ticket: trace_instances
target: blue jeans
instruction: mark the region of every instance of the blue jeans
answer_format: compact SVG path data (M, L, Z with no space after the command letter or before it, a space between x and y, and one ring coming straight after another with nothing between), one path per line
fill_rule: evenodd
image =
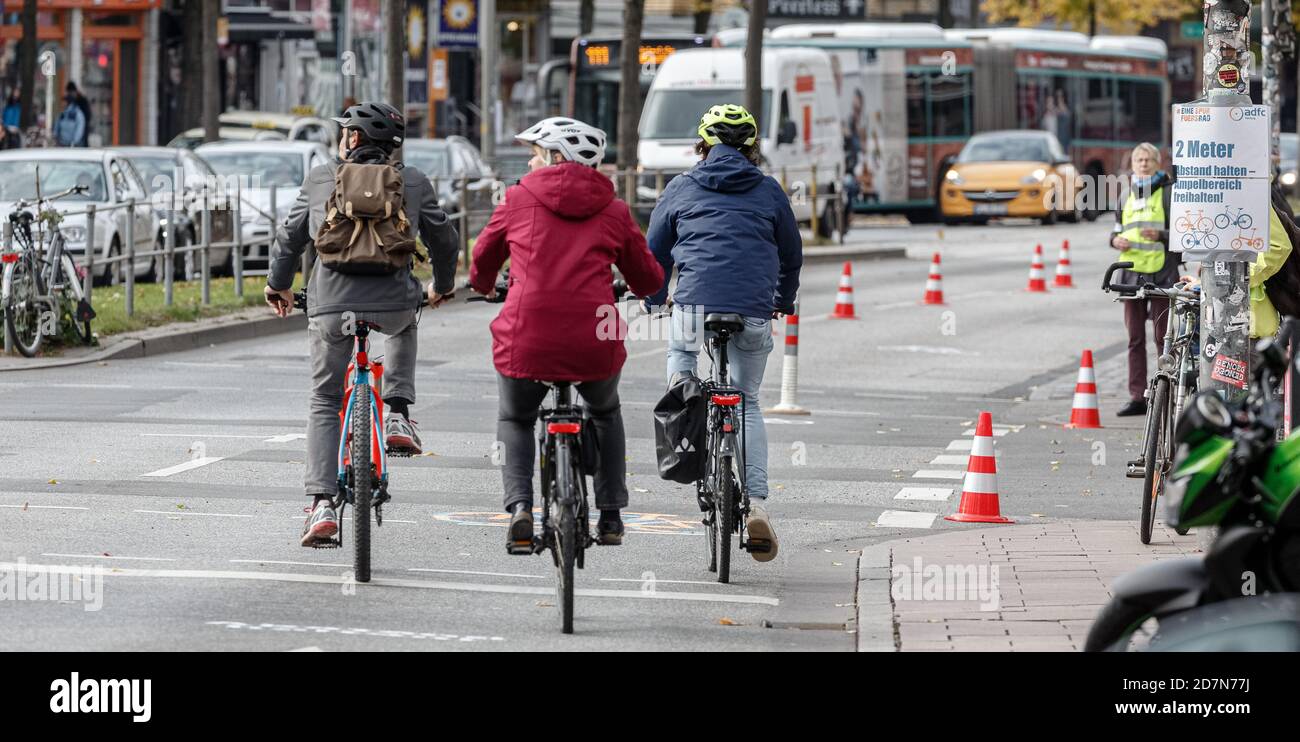
M732 337L728 345L729 381L742 391L745 408L745 467L746 487L750 498L764 500L768 495L767 458L767 437L760 404L759 394L768 357L773 348L770 320L744 317L745 327L739 335ZM696 371L699 353L706 338L714 334L703 329L704 313L696 311L694 307L675 305L672 310L667 360L667 376L669 380L680 371Z

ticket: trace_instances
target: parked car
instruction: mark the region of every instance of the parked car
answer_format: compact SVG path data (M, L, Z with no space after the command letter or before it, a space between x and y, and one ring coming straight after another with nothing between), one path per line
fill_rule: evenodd
M176 216L175 247L198 244L202 236L203 193L220 194L220 185L216 172L197 154L189 150L165 147L139 147L114 148L131 162L142 177L146 191L154 202L159 230L166 230L167 205L182 207L175 211ZM213 208L210 201L211 238L214 243L230 244L233 240L232 211L227 208ZM214 274L233 275L233 249L229 247L213 248L208 257ZM177 256L175 277L192 276L201 265L198 253L182 253Z
M1009 130L983 133L972 137L946 172L940 190L940 208L945 222L969 221L980 224L997 217L1027 217L1040 219L1044 224L1053 223L1058 217L1077 222L1081 217L1075 197L1080 188L1078 171L1054 135L1049 132L1032 130Z
M254 111L229 111L219 115L219 139L244 141L269 139L314 142L330 148L336 145L339 132L337 124L327 119L312 116ZM204 128L199 127L188 130L175 137L168 146L193 149L205 142Z
M402 152L404 164L418 169L426 175L435 187L441 207L450 215L459 212L463 179L469 177L466 200L469 211L469 233L476 234L485 227L494 207L493 193L496 181L494 173L471 142L463 137L453 136L444 139L409 139L404 142Z
M239 178L241 192L240 201L240 215L245 264L268 262L273 227L287 215L312 168L330 162L330 155L324 146L316 142L296 141L274 142L220 142L201 145L195 150L219 176ZM275 214L271 213L272 191L275 195Z
M93 249L97 263L95 269L96 283L117 283L125 279L127 268L125 263L110 265L103 262L107 258L124 254L127 234L128 213L125 208L108 209L126 204L133 197L136 201L134 216L134 249L141 253L150 251L161 237L156 227L156 220L142 181L134 166L120 153L107 149L82 148L17 149L0 152L0 221L7 219L16 201L36 198L38 180L41 194L52 194L76 185L85 185L89 191L59 200L54 207L61 212L81 211L92 204L97 208ZM82 262L87 251L87 221L85 213L66 216L61 226L68 252ZM134 276L139 279L152 280L160 274L158 258L140 257L133 262Z

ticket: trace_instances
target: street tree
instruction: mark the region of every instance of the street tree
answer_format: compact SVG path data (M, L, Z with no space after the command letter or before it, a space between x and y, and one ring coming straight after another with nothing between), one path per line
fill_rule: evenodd
M201 107L204 132L204 141L210 142L219 140L219 119L221 94L218 67L219 48L217 35L218 21L221 12L220 0L202 0L201 6L203 15L201 64L202 68L202 100Z
M980 6L991 22L1016 21L1020 26L1035 27L1047 23L1053 23L1095 35L1103 28L1119 33L1135 34L1164 20L1198 16L1202 6L1201 0L1164 0L1158 3L1137 3L1130 0L1038 0L1032 3L1021 0L985 0Z
M595 0L581 0L579 10L579 36L589 36L592 32L594 26Z
M624 0L624 28L620 57L620 86L617 133L617 167L622 170L633 171L637 164L638 134L637 130L641 113L641 93L640 78L642 66L639 51L644 18L644 0ZM630 198L631 194L624 192L625 198Z
M405 15L405 0L385 0L386 32L385 46L386 58L387 95L388 103L403 113L405 106L405 65L404 61L406 20Z
M762 114L762 103L761 77L763 40L763 31L766 23L768 0L751 0L745 51L745 80L744 105L752 113Z
M22 35L18 51L19 57L18 64L21 89L20 96L20 127L25 129L35 123L34 96L36 80L37 36L37 0L24 0L21 12Z

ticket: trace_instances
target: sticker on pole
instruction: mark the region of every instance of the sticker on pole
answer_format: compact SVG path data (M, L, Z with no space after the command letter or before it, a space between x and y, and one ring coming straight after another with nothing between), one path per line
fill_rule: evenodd
M1205 255L1212 253L1215 260L1251 262L1268 247L1270 184L1269 148L1270 122L1269 109L1263 106L1219 107L1191 104L1173 106L1173 164L1178 168L1178 178L1172 188L1169 218L1171 251Z
M1243 389L1246 385L1246 363L1242 360L1219 354L1214 360L1211 376L1213 380Z

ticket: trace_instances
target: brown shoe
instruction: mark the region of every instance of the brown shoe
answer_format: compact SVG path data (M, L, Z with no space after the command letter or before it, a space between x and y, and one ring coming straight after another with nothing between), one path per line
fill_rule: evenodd
M747 523L749 550L752 557L759 562L769 562L777 556L779 542L777 536L763 507L759 505L751 505Z

